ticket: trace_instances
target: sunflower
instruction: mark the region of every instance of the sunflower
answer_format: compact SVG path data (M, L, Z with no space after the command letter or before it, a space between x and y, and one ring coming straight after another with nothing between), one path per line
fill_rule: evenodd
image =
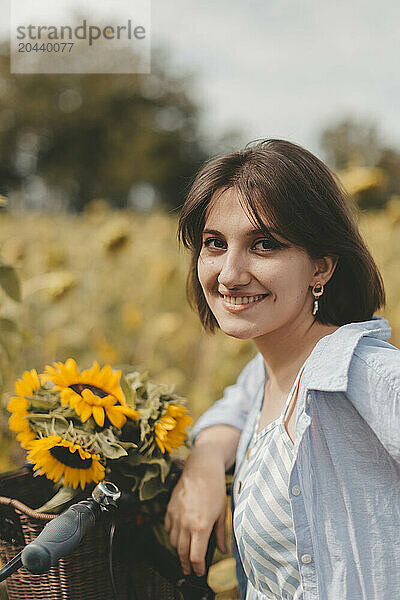
M55 367L46 365L44 377L53 383L55 389L60 391L62 405L69 405L74 409L83 422L87 421L92 415L99 427L104 427L105 415L113 425L120 428L125 424L127 418L138 419L138 413L127 405L119 383L121 371L113 371L109 365L101 369L96 360L91 368L80 372L74 359L70 358L65 363L59 362L54 363Z
M9 426L11 430L17 433L17 438L23 448L27 449L34 438L35 440L35 434L29 425L28 414L29 402L28 397L32 396L40 389L40 383L39 376L34 368L30 371L25 371L20 379L15 382L15 390L16 396L11 398L7 406L7 410L12 413L9 419Z
M170 453L173 448L178 448L184 443L186 436L186 427L192 423L192 418L186 414L186 409L181 406L173 404L169 404L166 413L155 423L155 440L162 453L166 451Z
M90 453L78 444L66 440L58 436L48 436L31 442L27 457L30 462L34 464L34 471L38 470L48 478L57 483L63 477L63 485L68 485L75 489L80 485L82 490L87 483L93 482L97 483L103 479L105 475L105 468L100 462L100 455Z

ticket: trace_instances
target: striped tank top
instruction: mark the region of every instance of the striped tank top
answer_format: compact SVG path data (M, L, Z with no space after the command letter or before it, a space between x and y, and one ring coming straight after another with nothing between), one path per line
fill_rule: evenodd
M296 544L288 488L289 477L294 456L294 445L285 428L285 417L304 368L305 362L298 373L280 416L257 433L260 417L259 413L245 459L239 467L235 478L234 491L235 508L233 522L234 531L241 560L248 580L247 587L246 600L300 600L303 596L296 552ZM261 390L264 394L265 384Z

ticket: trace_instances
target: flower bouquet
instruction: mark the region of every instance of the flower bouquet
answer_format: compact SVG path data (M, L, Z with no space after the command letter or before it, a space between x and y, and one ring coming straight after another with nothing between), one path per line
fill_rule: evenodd
M140 372L129 366L114 371L109 364L101 368L96 361L91 368L81 371L73 358L46 366L43 373L28 370L16 381L15 390L7 405L10 413L9 426L26 452L34 474L21 485L34 483L45 493L39 497L46 502L33 511L23 503L0 497L0 507L7 512L12 503L14 513L4 512L2 517L8 528L7 543L0 538L0 547L8 561L27 543L37 536L43 525L38 522L38 517L48 520L72 503L90 495L95 485L105 478L116 484L125 496L114 522L115 528L107 526L85 536L74 555L60 559L56 571L39 577L40 597L53 599L61 588L71 599L85 597L98 600L110 597L114 556L121 600L135 597L164 600L199 597L214 598L205 577L183 576L177 551L171 546L163 525L167 501L180 473L179 463L173 457L173 451L189 446L186 431L192 420L185 407L185 399L175 394L169 386L150 381L147 372ZM10 582L10 598L30 597L32 583L23 573ZM215 536L213 532L207 551L206 566L210 566L215 546ZM11 521L25 531L22 543L10 529ZM24 486L25 499L31 497ZM48 494L49 483L54 492Z
M113 370L109 364L101 368L96 361L90 369L80 371L74 359L70 358L65 363L57 362L46 366L43 373L38 374L36 370L25 371L15 385L15 394L8 403L7 408L11 413L8 426L17 434L18 441L27 452L27 460L32 464L35 475L44 475L54 482L56 495L36 511L57 512L76 496L79 490L107 478L131 493L143 507L171 488L172 451L188 444L186 430L192 420L185 409L185 399L177 395L167 385L151 382L146 371L141 373L132 367L126 367L122 370Z

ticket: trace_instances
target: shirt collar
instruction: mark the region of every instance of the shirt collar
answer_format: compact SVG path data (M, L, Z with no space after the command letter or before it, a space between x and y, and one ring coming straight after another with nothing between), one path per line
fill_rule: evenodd
M374 316L371 320L345 324L332 333L322 338L318 342L311 353L306 363L303 375L304 384L306 388L324 391L346 391L348 383L348 373L352 357L357 346L361 339L366 336L386 341L391 337L391 328L386 318Z

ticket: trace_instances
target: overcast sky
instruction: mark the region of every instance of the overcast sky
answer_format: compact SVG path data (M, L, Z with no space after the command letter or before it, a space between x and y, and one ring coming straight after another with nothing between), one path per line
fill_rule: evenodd
M196 74L196 83L190 92L203 106L203 121L211 138L232 127L243 130L243 143L258 137L283 137L302 144L318 153L318 135L322 128L346 116L375 121L380 129L383 139L400 148L400 80L399 76L400 54L400 3L396 0L336 0L332 2L317 0L192 0L151 0L152 18L151 33L153 46L162 44L170 49L172 67L179 72L189 71ZM82 0L59 0L48 4L66 10L82 4ZM119 4L134 6L134 0L108 0L116 15ZM8 20L5 5L2 0L0 16L4 34ZM85 5L93 2L93 16L99 15L99 2L85 0ZM33 14L36 2L31 2Z

